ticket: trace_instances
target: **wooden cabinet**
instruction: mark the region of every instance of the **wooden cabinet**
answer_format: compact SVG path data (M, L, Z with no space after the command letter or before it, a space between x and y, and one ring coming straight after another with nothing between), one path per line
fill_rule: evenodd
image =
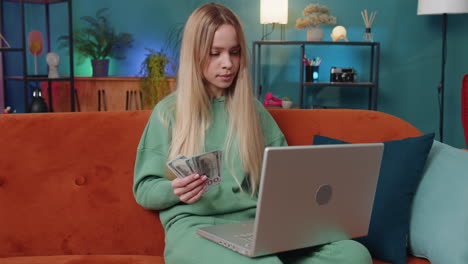
M114 111L137 110L145 109L150 110L152 106L142 106L140 91L140 77L112 76L108 77L74 77L75 93L75 107L76 111L86 112L95 111ZM65 112L70 110L70 101L66 99L70 97L70 90L66 82L54 82L50 93L49 94L47 82L41 83L43 91L43 95L47 103L52 105L55 112ZM175 88L175 78L166 79L172 92ZM49 95L53 96L49 100Z

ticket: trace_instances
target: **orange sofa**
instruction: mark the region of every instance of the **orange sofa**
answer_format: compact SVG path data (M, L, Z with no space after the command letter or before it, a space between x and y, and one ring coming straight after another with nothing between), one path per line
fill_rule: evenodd
M54 264L61 263L88 264L163 263L164 235L157 212L147 211L136 204L132 192L133 168L137 144L151 111L132 111L128 112L104 112L0 115L0 125L2 132L0 139L0 264ZM422 135L416 128L404 121L388 114L364 110L289 110L275 109L270 111L285 134L288 142L292 145L311 144L313 133L343 139L353 142L376 142ZM425 260L409 256L408 264L430 264ZM374 264L384 264L375 259Z

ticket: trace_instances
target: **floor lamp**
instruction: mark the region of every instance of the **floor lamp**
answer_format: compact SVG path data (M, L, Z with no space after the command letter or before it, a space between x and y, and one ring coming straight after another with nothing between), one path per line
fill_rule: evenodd
M442 30L442 55L441 74L441 78L440 83L438 87L439 109L439 138L442 143L443 141L444 115L444 103L445 81L446 48L447 30L447 14L455 14L468 13L468 0L418 0L418 6L417 15L443 15Z

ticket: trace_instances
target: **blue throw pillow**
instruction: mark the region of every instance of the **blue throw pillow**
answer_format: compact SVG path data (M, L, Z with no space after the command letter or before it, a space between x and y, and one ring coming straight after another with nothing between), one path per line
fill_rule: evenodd
M413 255L428 259L433 264L468 264L468 212L466 204L468 200L468 152L450 146L437 141L435 141L429 154L420 184L415 195L411 214L409 243Z
M420 181L427 157L432 145L434 137L433 133L422 136L384 142L384 149L380 171L368 235L365 237L355 239L367 247L373 257L380 260L397 264L406 264L407 250L407 241L409 230L410 215L413 198ZM313 144L318 145L348 143L336 139L315 135Z

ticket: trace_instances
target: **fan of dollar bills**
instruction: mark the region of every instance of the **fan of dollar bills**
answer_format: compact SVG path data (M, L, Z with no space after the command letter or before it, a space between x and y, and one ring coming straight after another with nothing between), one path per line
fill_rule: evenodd
M183 155L179 155L174 158L166 163L170 170L179 178L183 178L192 174L206 175L208 179L206 192L220 185L222 181L221 173L222 151L216 150L217 151L208 152L198 155L189 158Z

